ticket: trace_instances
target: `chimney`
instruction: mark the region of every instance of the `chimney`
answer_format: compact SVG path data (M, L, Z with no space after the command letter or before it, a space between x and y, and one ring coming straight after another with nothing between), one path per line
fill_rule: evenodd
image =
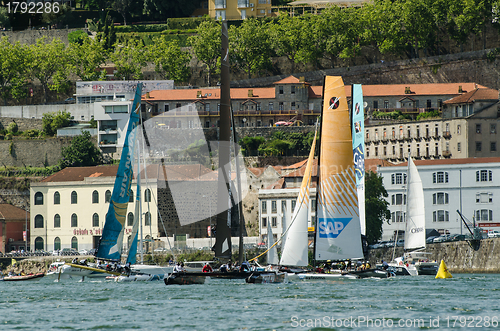
M202 98L202 91L200 90L201 91L197 91L197 98Z
M462 86L459 86L458 89L458 93L463 93Z
M411 94L411 90L410 87L405 87L405 94Z
M150 97L150 93L148 92L146 92L146 99L149 99Z
M305 81L305 80L304 76L300 76L302 77L299 77L299 81L300 83L304 83Z
M250 89L248 91L248 97L253 97L253 91L254 90Z

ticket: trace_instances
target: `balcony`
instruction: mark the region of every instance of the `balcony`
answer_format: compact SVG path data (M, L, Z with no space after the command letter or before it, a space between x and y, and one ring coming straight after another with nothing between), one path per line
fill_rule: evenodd
M451 134L450 131L444 131L443 133L443 137L446 139L450 139L451 138Z
M447 158L451 157L451 152L449 151L443 151L442 153L443 157Z
M250 3L248 0L244 1L246 0L241 1L243 0L238 0L238 4L237 5L238 9L242 8L246 8L250 7L251 4Z

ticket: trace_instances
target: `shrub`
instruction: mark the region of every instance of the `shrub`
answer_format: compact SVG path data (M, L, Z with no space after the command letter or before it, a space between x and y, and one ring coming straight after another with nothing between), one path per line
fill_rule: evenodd
M10 123L9 124L7 127L7 131L11 133L17 133L18 131L18 126L16 122L14 121Z

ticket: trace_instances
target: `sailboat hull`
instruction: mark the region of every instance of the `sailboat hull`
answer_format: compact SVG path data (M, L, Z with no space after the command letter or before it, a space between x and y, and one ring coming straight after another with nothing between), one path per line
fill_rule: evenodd
M173 273L168 276L169 277L164 278L164 281L165 285L184 285L203 284L205 283L206 277L204 276L192 275L189 273Z
M288 281L288 274L285 272L255 272L257 273L253 273L248 277L246 278L246 282L249 283L261 284L272 283L287 283Z

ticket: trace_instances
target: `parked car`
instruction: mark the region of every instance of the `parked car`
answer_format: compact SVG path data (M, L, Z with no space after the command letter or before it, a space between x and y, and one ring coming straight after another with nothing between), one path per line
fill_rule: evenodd
M446 242L450 241L451 237L451 235L447 234L443 234L445 235L442 235L438 237L433 240L434 243L445 242Z
M97 251L94 247L93 250L92 248L89 252L89 256L90 255L96 256L95 255Z
M63 248L60 255L66 256L70 256L79 255L79 252L72 248Z
M88 255L89 251L85 249L83 249L79 251L79 254L82 255Z
M451 235L450 241L462 241L467 239L465 238L467 238L465 234L455 234Z
M437 236L431 236L426 239L426 243L431 244L429 243L433 243L435 238L437 238Z
M496 230L489 230L487 236L488 234L488 238L495 238L500 237L500 232Z

